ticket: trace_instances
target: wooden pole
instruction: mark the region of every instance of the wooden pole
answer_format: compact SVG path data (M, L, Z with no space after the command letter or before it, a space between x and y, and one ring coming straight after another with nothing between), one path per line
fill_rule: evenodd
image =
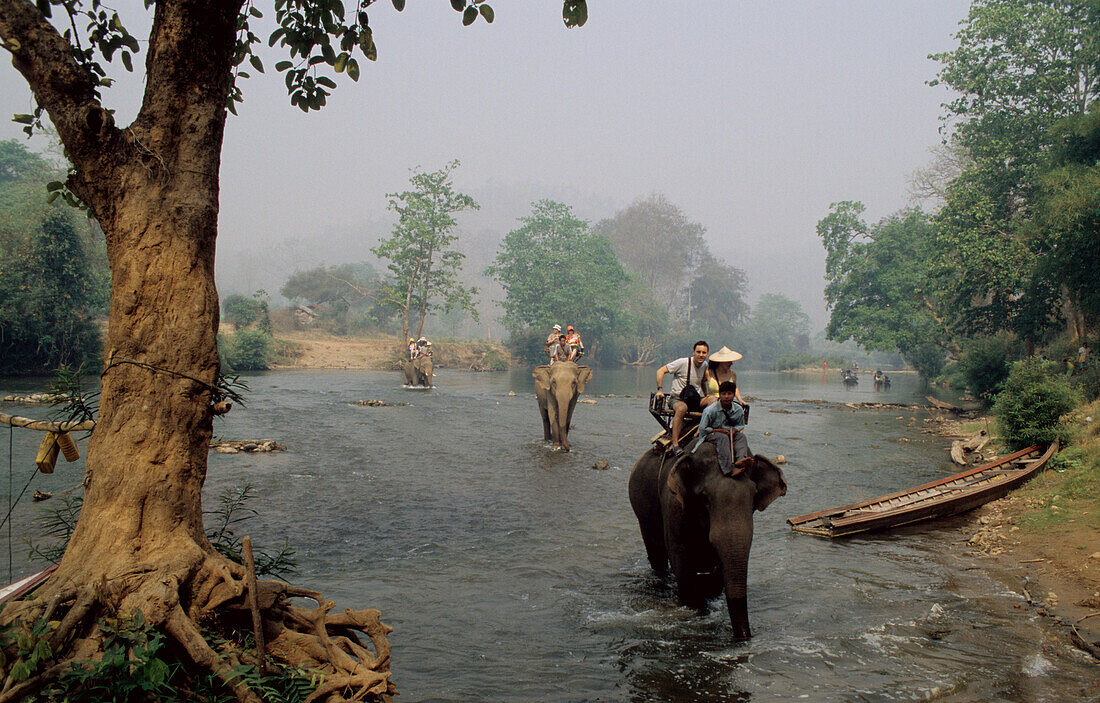
M89 420L79 423L66 421L62 422L42 421L0 413L0 424L5 424L17 427L40 431L61 432L93 430L95 426L95 420Z
M257 669L260 676L266 676L264 635L258 603L256 574L251 540L248 535L242 538L242 551L247 573L248 602L252 618L257 654Z

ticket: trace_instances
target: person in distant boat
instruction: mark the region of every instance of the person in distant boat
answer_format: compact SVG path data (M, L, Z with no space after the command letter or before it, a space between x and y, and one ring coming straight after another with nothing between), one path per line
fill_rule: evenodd
M561 334L551 351L550 364L560 361L574 361L576 357L576 350L568 343L566 335Z
M572 346L576 352L576 359L583 357L585 351L583 343L579 334L575 330L574 326L570 324L566 328L566 341Z
M705 407L718 401L720 383L731 380L736 386L737 382L736 372L732 368L732 363L742 358L741 354L724 346L719 350L710 356L708 362L708 368L704 377L703 389L706 393L701 405ZM736 394L736 401L741 404L745 404L737 387Z
M737 388L736 383L724 380L719 387L719 401L704 408L700 421L698 432L699 436L690 452L694 453L704 441L711 442L715 447L718 456L720 470L725 476L735 476L752 466L754 462L743 431L745 427L744 410L736 400Z
M553 357L554 347L558 344L559 338L562 334L562 329L560 324L554 324L551 332L548 336L545 343L545 351L552 361Z
M682 451L679 441L683 427L683 419L687 412L700 412L702 408L701 403L704 395L702 385L708 366L709 345L701 339L693 347L692 356L674 360L659 368L656 375L657 389L655 396L658 401L664 398L663 379L668 372L673 374L671 405L674 414L672 426L672 449L675 454Z

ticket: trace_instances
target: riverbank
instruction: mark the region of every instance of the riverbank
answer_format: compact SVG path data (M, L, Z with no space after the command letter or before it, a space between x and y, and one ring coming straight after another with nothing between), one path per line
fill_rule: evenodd
M1096 494L1100 481L1100 427L1096 421L1100 401L1081 407L1074 417L1076 434L1073 444L1053 459L1048 469L1006 497L976 509L962 528L961 547L985 562L987 568L1010 587L1023 593L1032 614L1055 619L1065 628L1068 638L1084 640L1077 645L1092 652L1100 661L1100 504ZM988 417L968 422L940 420L936 432L948 439L964 438L983 427L995 427Z
M332 369L359 369L392 370L400 369L407 357L406 345L396 338L375 338L341 337L314 331L278 333L280 352L275 368ZM433 341L433 363L436 368L475 371L505 370L513 366L513 360L502 343L483 340Z

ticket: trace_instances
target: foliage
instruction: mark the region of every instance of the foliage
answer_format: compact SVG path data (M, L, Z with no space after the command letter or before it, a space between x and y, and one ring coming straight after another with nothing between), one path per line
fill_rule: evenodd
M694 273L689 287L690 321L692 329L703 331L704 336L728 336L736 326L749 319L750 308L744 297L747 290L747 279L744 271L726 264L708 252L703 254Z
M594 231L605 236L626 271L630 272L656 296L671 318L685 321L691 317L692 311L687 295L696 268L708 253L702 225L689 221L680 209L660 194L653 194L632 204L609 219L601 221L594 226Z
M1030 346L1045 341L1060 323L1059 269L1043 259L1055 243L1047 239L1050 231L1034 222L1042 172L1056 135L1055 124L1066 118L1083 114L1100 89L1100 25L1096 3L1059 0L976 0L956 37L959 43L955 50L932 56L943 65L936 81L953 89L957 96L946 106L946 119L953 122L952 142L966 149L970 164L948 189L945 205L937 217L935 273L943 307L953 327L967 333L991 334L1004 329L1015 333Z
M265 291L257 291L251 298L238 294L231 294L222 302L223 318L238 330L255 325L259 330L270 333L271 327L268 305Z
M231 335L219 334L219 349L222 355L222 363L229 368L238 371L267 370L275 357L274 341L271 335L258 329L240 329Z
M832 311L826 330L827 338L838 341L852 339L868 349L905 351L924 343L954 346L950 333L940 321L934 299L930 271L932 252L932 225L921 210L915 209L892 215L873 226L868 226L861 218L864 207L862 203L846 201L832 204L830 214L817 223L817 231L826 249L826 305Z
M97 386L88 386L83 379L87 367L83 363L75 368L63 365L56 370L48 391L51 403L56 410L52 413L55 421L79 423L95 419L98 412L99 391Z
M542 331L543 342L554 323L575 325L590 356L598 356L599 341L618 327L624 299L624 286L629 280L606 237L590 232L585 222L576 218L568 205L548 200L533 203L531 215L520 218L522 226L508 233L502 241L494 261L485 272L501 283L505 290L502 321L515 340L528 334L528 330ZM527 357L522 349L514 347L518 356Z
M41 535L52 539L52 541L32 547L28 557L33 560L41 560L53 563L59 563L74 529L82 506L83 496L79 495L74 496L62 495L57 498L51 506L40 514L37 521Z
M916 370L921 377L927 381L935 378L940 375L946 364L946 353L942 347L931 343L921 343L905 351L902 355L906 362Z
M764 294L759 299L748 321L736 330L735 338L748 364L759 366L772 363L783 355L798 351L805 351L809 343L809 318L797 302L781 294ZM718 340L712 340L713 352L723 343Z
M844 357L832 354L822 354L817 352L802 351L784 354L777 358L774 365L775 369L780 371L804 369L808 368L816 370L821 367L823 362L830 368L838 369L848 365L848 360Z
M669 314L650 289L632 274L623 289L620 308L613 331L601 346L600 355L609 360L614 359L635 364L651 362L669 328Z
M1078 367L1072 380L1075 387L1084 397L1087 401L1094 401L1100 398L1100 362L1093 355L1082 365Z
M256 496L253 484L247 483L238 489L228 489L218 496L218 507L209 511L204 511L207 521L206 535L212 546L219 552L228 558L238 563L244 563L242 548L242 535L237 534L240 525L257 516L258 512L246 504ZM280 578L297 572L296 550L287 543L275 553L257 549L254 553L256 572L257 576L272 575Z
M63 364L76 364L97 358L100 353L99 331L94 319L103 310L110 284L104 274L105 258L90 226L57 207L47 205L45 183L57 175L52 166L17 142L0 142L0 268L0 374L43 373Z
M99 622L99 630L103 636L102 658L94 661L74 663L61 677L60 686L67 700L106 701L127 701L170 697L173 691L169 681L173 669L163 657L164 635L145 621L139 609L129 618L103 617Z
M1019 357L1018 343L1004 335L995 337L982 337L970 340L965 345L959 360L959 366L967 387L974 396L982 400L987 406L992 404L995 398L1003 389L1010 372L1012 359Z
M299 271L290 276L279 292L291 301L301 301L312 306L317 317L314 324L330 333L344 335L360 330L375 329L389 321L397 313L397 305L387 301L383 283L372 266L367 261L327 267L321 266L305 271Z
M1036 444L1044 444L1057 440L1064 442L1068 439L1068 425L1062 421L1063 416L1077 405L1079 398L1070 386L1065 374L1055 374L1049 363L1035 357L1029 357L1013 364L1004 389L998 397L993 409L998 418L1005 439L1009 446L1017 449Z
M425 316L436 308L448 312L455 308L464 309L477 321L474 299L477 288L464 286L457 280L464 255L451 247L459 236L453 231L457 224L453 214L480 207L473 198L454 189L451 174L460 165L456 159L436 172L414 171L410 181L414 189L389 195L389 209L396 211L399 219L389 239L382 239L371 251L381 260L386 261L391 278L386 282L384 298L400 310L403 319L402 340L409 336L411 314L416 311L419 318L415 336L422 335Z

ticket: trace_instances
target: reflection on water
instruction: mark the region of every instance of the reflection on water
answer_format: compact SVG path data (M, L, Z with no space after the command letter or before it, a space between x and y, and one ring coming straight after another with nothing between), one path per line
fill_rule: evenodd
M750 443L756 452L787 455L788 495L757 516L749 583L749 609L755 635L748 643L731 643L724 603L716 600L704 615L677 606L671 586L651 573L625 492L629 471L657 428L645 409L654 369L598 370L586 391L598 404L577 406L572 453L554 453L543 442L530 371L469 375L440 369L430 392L404 390L396 372L284 371L252 376L249 403L216 423L216 433L226 439L275 438L289 447L285 454L211 454L206 499L248 482L257 487L260 516L249 529L260 546L289 542L298 548L302 570L295 581L320 590L341 605L379 607L392 633L394 674L403 701L681 701L1090 700L1095 669L1039 622L1021 616L1019 593L987 577L957 546L963 535L949 525L832 542L792 533L784 518L931 480L951 471L943 442L921 432L926 416L913 410L854 411L837 403L868 400L915 402L925 394L911 375L894 375L892 389L876 393L868 375L850 390L835 376L742 372L739 384L753 403ZM36 477L34 488L57 491L79 484L81 466L60 464L55 475ZM26 480L38 437L16 432L17 477ZM36 508L25 502L16 510L16 544L32 539ZM367 398L408 404L388 407L351 405ZM8 380L0 393L27 388ZM14 570L26 569L17 548ZM611 470L591 469L601 459Z

